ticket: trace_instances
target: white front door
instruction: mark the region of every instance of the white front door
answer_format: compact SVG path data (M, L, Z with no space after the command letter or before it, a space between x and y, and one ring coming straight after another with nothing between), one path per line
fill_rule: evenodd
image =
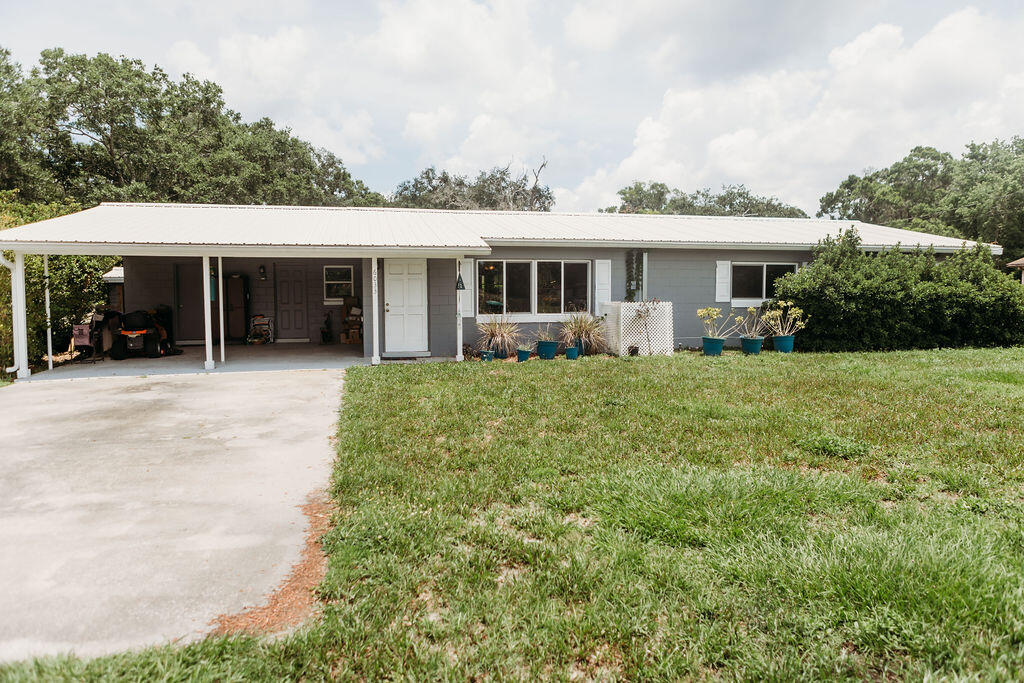
M425 259L384 259L385 339L384 352L392 354L397 353L428 353L428 307L427 284L427 263Z

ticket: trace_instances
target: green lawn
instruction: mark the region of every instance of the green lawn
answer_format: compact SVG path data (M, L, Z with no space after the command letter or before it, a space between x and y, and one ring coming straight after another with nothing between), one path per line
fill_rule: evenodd
M324 613L309 627L284 640L212 639L184 648L167 648L85 662L48 660L0 671L2 675L167 677L524 678L761 678L1018 677L1024 668L1024 349L705 358L689 353L658 359L589 358L576 362L425 364L353 369L347 375L333 492L339 511L326 543L331 565L321 589Z

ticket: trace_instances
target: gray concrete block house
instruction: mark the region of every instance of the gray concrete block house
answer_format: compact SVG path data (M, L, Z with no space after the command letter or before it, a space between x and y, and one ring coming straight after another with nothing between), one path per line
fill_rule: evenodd
M807 263L818 240L853 225L860 233L865 250L929 247L946 254L964 247L962 240L855 222L803 219L391 209L110 203L74 214L0 232L0 248L15 252L11 263L16 355L19 376L28 376L25 311L24 260L26 254L115 254L124 258L124 311L167 305L174 311L174 335L179 344L205 345L205 369L216 368L214 346L219 345L219 362L230 362L230 344L245 338L252 315L272 318L276 343L319 343L322 320L330 314L336 339L347 333L337 352L361 356L376 364L383 358L429 356L463 359L463 344L476 341L475 322L503 315L528 329L562 320L574 311L597 312L600 302L646 297L673 302L676 345L698 346L701 333L695 310L708 305L743 308L772 297L774 279Z

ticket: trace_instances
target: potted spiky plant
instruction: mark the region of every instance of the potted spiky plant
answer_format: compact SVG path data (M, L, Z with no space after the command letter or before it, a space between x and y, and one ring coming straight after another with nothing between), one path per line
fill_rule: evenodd
M758 355L762 349L767 327L757 308L748 307L745 315L739 315L735 317L740 338L741 348L745 355Z
M496 320L478 322L477 327L480 337L477 347L482 351L487 350L492 351L495 357L503 359L515 353L521 339L520 329L518 325L504 317Z
M603 349L605 344L604 323L603 319L584 312L573 314L562 324L559 336L566 349L566 355L571 359L578 355L585 355L589 353L598 353ZM574 346L577 350L574 356L571 350Z
M806 326L809 316L805 316L804 311L789 301L775 301L762 317L765 325L772 333L773 346L775 350L784 353L791 353L794 348L794 341L795 333Z
M697 316L701 321L705 333L702 339L703 352L705 356L720 356L726 340L737 328L736 320L729 315L724 315L721 307L705 307L697 311Z
M550 328L550 325L546 325L538 329L536 335L536 341L538 356L542 359L553 359L557 350L558 342Z

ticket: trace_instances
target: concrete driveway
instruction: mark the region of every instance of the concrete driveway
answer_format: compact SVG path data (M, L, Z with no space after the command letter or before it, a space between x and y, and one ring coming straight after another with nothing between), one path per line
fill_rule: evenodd
M71 651L88 656L152 644L195 639L209 632L211 619L261 604L300 558L307 523L299 506L328 483L343 372L339 370L294 371L71 379L18 383L0 391L0 661Z

